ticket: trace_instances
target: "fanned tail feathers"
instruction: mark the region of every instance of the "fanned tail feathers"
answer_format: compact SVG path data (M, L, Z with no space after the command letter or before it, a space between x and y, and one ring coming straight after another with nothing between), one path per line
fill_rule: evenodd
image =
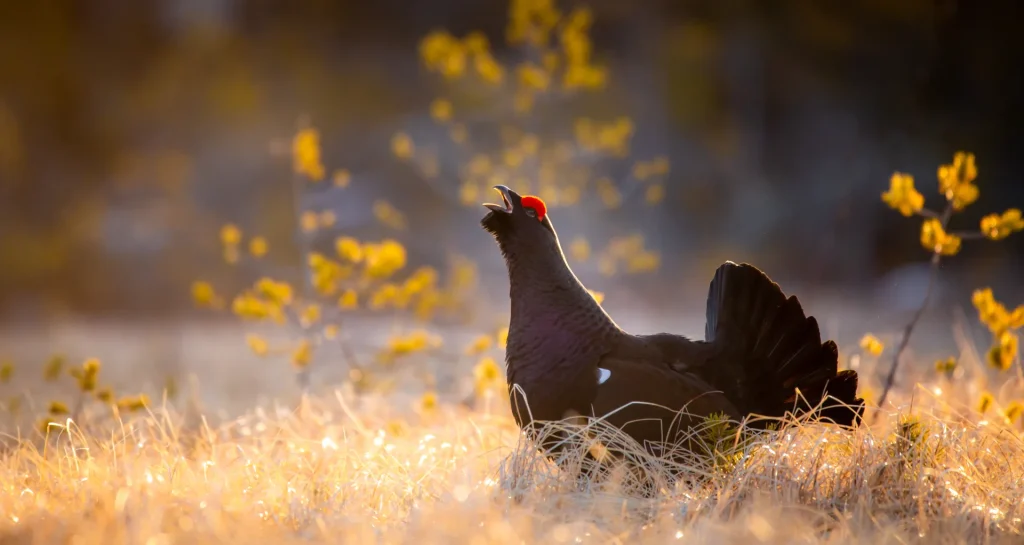
M863 414L864 400L856 397L857 373L849 370L838 372L838 349L832 340L822 343L816 318L806 316L796 296L786 297L778 285L752 265L727 262L718 268L709 290L705 339L717 347L722 361L716 374L723 390L732 390L735 405L744 413L776 417L791 411L799 413L817 408L816 417L846 426L858 425Z

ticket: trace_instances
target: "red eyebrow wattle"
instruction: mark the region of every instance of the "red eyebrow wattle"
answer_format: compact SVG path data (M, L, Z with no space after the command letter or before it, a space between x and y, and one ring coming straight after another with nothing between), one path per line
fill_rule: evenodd
M538 220L543 220L546 215L546 204L538 197L531 195L522 196L521 203L524 208L531 208L536 212Z

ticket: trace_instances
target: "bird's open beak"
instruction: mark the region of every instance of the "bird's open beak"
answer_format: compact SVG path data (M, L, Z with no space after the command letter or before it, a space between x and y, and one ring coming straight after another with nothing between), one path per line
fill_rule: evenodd
M490 203L485 203L482 205L495 212L500 212L508 214L513 212L513 206L510 197L510 190L507 186L501 185L497 185L492 188L501 194L503 205L501 205Z

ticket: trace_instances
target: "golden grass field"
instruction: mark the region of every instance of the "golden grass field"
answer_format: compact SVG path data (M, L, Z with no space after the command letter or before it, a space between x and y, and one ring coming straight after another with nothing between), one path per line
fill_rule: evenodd
M426 411L417 400L421 390L397 385L391 392L356 394L351 384L318 387L301 398L286 366L257 360L247 353L240 326L216 324L177 328L79 327L3 337L5 344L27 356L35 349L58 344L70 353L109 354L102 370L112 384L141 385L164 372L161 362L179 358L187 364L174 372L192 376L174 402L153 402L150 411L121 415L117 421L65 422L66 428L52 428L50 442L9 436L0 465L0 543L668 543L1017 543L1024 537L1024 453L1019 426L1006 426L994 406L982 417L973 406L979 381L936 379L890 397L902 409L886 411L875 425L850 433L819 425L798 424L785 430L751 437L728 464L695 463L689 470L704 482L664 489L648 500L631 494L628 481L578 484L562 475L520 437L500 398L466 405L455 395L441 395L437 406ZM960 374L984 367L969 346L965 348ZM453 376L469 375L468 362L455 362ZM46 392L50 385L34 385L29 391ZM28 399L26 403L45 406L47 399ZM449 365L425 360L407 365ZM912 412L919 425L900 419Z
M956 314L954 323L937 325L926 310L941 260L954 257L966 241L1001 240L1024 229L1020 209L990 211L971 232L955 230L949 219L979 198L974 154L958 152L936 171L941 209L930 210L907 172L877 182L880 201L907 218L918 217L920 243L931 261L932 278L913 324L931 322L931 333L915 332L893 392L880 409L876 404L906 318L826 302L809 290L794 290L820 320L823 336L840 340L841 365L857 369L868 406L865 425L854 431L793 421L774 432L701 433L710 451L683 464L684 480L643 496L625 472L598 483L571 479L521 437L505 401L500 329L509 323L503 282L499 316L466 318L463 303L476 301L477 260L462 256L443 274L427 265L412 270L404 245L410 232L429 233L430 224L410 228L404 214L374 190L355 197L395 239L357 240L335 223L343 215L323 195L390 181L321 152L320 133L304 116L293 138L269 146L291 160L293 204L278 209L294 216L300 260L286 266L298 288L275 276L286 267L260 267L271 248L266 225L225 217L219 233L222 266L239 266L238 274L189 279L197 307L225 311L221 318L159 324L74 321L0 331L0 544L161 544L562 543L1024 543L1024 385L1018 348L1024 305L1005 307L989 289L973 292L977 315ZM634 120L602 106L590 117L566 113L569 98L606 89L612 76L589 40L593 12L579 5L560 12L550 0L513 0L505 42L525 49L521 60L493 54L485 33L430 31L417 47L421 67L439 88L429 107L431 130L396 129L389 141L391 155L420 181L455 180L448 197L476 210L498 182L567 208L594 194L605 211L623 207L626 183L633 187L636 218L664 202L671 169L668 155L631 155ZM646 274L660 269L660 253L639 233L609 233L603 250L580 236L564 240L574 266L589 259L595 275ZM411 327L359 313L413 315L444 344L394 342ZM676 317L645 316L649 332L703 331L703 315L684 328ZM665 482L666 463L633 453L655 482ZM818 308L840 308L839 320L858 323L838 336ZM351 373L343 346L359 354L374 375ZM434 311L456 315L476 328L442 326ZM612 308L610 314L633 333L638 320ZM623 180L613 180L601 165L622 161ZM482 333L493 338L471 355L463 349ZM890 346L855 343L870 329ZM66 355L66 365L44 377L55 352ZM978 346L970 333L986 325L990 344ZM477 147L488 133L501 143L497 150ZM584 430L606 444L614 440L606 430ZM533 133L558 117L564 129ZM142 392L150 402L117 402ZM390 357L372 361L390 341ZM599 447L590 438L575 453ZM440 169L458 163L458 177ZM674 292L687 272L676 270ZM251 286L236 294L242 275ZM300 199L316 183L314 198Z

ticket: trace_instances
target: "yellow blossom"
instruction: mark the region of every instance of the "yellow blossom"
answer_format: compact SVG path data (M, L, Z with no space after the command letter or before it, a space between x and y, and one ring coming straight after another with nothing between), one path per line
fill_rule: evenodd
M990 287L974 291L972 298L972 302L978 312L979 321L988 327L994 336L998 337L1005 331L1009 329L1018 329L1024 327L1024 305L1019 306L1012 312L1008 311L1003 304L995 300L994 295Z
M475 390L478 396L486 393L490 391L499 389L504 386L503 374L497 362L492 357L484 357L475 365L473 370Z
M312 358L313 348L312 343L307 339L303 339L292 353L291 362L296 369L305 369L310 363Z
M978 412L983 415L988 411L995 402L994 398L992 394L986 391L981 394L978 401L977 408Z
M484 52L474 55L474 66L479 77L486 82L492 84L498 84L502 82L504 78L504 69L489 52Z
M339 326L335 324L329 324L324 327L323 332L324 338L328 340L332 340L336 339L339 333Z
M313 211L304 211L300 217L300 224L303 231L307 233L311 233L317 230L319 223L319 215Z
M651 272L657 270L660 266L660 256L657 252L645 250L629 257L626 264L626 269L628 273L633 274Z
M387 278L405 266L406 262L406 250L400 243L392 239L387 239L377 244L368 244L364 246L365 273L372 278Z
M341 294L337 305L342 309L347 310L358 308L358 294L354 290L348 289Z
M654 184L647 187L645 193L645 199L647 203L652 205L660 203L664 198L665 190L663 184Z
M191 290L193 300L197 307L213 307L217 306L220 300L211 284L204 281L196 281L192 283Z
M53 381L60 377L65 361L64 355L56 354L49 359L44 367L43 376L46 381Z
M980 222L980 228L983 235L992 240L1000 240L1015 232L1024 230L1024 221L1020 209L1010 209L1001 214L993 214L983 217Z
M1024 413L1024 402L1020 401L1012 401L1001 412L1007 423L1011 425L1017 422Z
M509 332L509 327L503 327L498 331L497 336L497 343L500 348L505 349L507 345Z
M924 196L915 189L913 177L908 174L897 172L891 176L889 190L882 194L882 200L890 207L897 210L903 215L909 217L923 208L924 202Z
M241 230L235 224L225 224L220 231L220 238L222 243L226 246L232 246L240 243L242 236Z
M246 343L255 355L260 356L266 356L269 351L269 346L266 340L260 336L255 334L248 334L246 337Z
M66 404L62 402L58 401L52 401L49 406L48 413L55 416L66 415L70 412Z
M346 236L340 236L335 241L335 249L338 256L347 261L353 263L359 263L363 258L363 249L359 242L354 238Z
M293 298L293 291L291 285L286 282L280 281L275 281L267 277L263 277L257 281L255 286L258 293L263 296L280 305L286 305L291 303Z
M617 208L622 204L622 196L618 189L610 179L606 178L601 178L596 182L598 194L606 208L612 209Z
M373 205L373 212L378 221L387 226L397 230L404 230L406 227L406 220L403 214L388 202L383 200L376 200Z
M488 350L491 346L493 338L489 335L478 335L466 349L466 353L469 355L476 355Z
M303 174L315 182L322 180L324 176L324 168L321 162L320 154L319 135L318 130L311 128L300 129L293 139L292 150L294 171L299 174Z
M410 159L414 153L414 146L411 138L406 134L402 132L398 132L392 137L391 144L392 153L400 159Z
M40 432L44 435L48 435L50 430L51 426L59 426L59 424L51 418L47 417L40 420L38 424L38 428Z
M117 406L121 411L134 412L142 410L149 406L150 402L148 396L141 394L137 396L125 397L117 401Z
M337 169L332 176L333 180L333 185L337 187L344 188L349 187L351 180L351 175L349 171L345 169Z
M438 398L436 392L432 391L428 391L423 394L420 399L418 404L418 408L420 412L427 414L435 412L438 407Z
M304 327L308 327L320 320L321 313L319 305L315 304L308 304L303 310L300 315L300 324Z
M5 383L9 382L13 374L14 368L13 363L5 360L0 366L0 383Z
M958 211L971 204L978 198L979 190L972 182L977 176L977 171L974 154L960 151L956 153L951 164L941 165L938 169L939 192L945 196L952 204L954 209Z
M257 258L262 257L268 253L268 244L265 238L260 236L257 236L250 239L249 246L249 250L250 254Z
M955 255L959 252L961 245L961 238L944 230L940 221L934 218L927 218L922 224L920 241L923 247L928 251L945 256L950 256Z
M873 356L876 357L880 356L884 350L884 344L875 336L871 334L865 334L860 341L860 346L864 351Z
M114 394L113 390L109 387L104 387L96 392L95 397L100 401L104 403L109 403L113 402L114 398Z
M935 368L937 372L942 374L951 375L955 370L957 366L957 362L956 358L952 356L944 360L937 360L935 363Z
M453 111L453 107L450 101L443 99L435 99L430 106L430 112L432 117L439 122L447 122L452 119Z
M1017 357L1019 346L1019 339L1017 335L1010 331L1003 331L996 339L996 341L987 353L986 359L990 366L1003 371L1010 369Z
M80 390L84 392L90 392L95 390L97 383L98 375L101 368L101 362L96 358L89 358L84 361L80 372L74 375L78 382Z
M517 72L520 85L524 87L540 91L546 90L550 82L548 74L544 69L530 62L524 62L518 67Z
M487 38L481 31L472 31L465 36L462 41L464 46L470 53L477 54L488 51L489 46Z
M605 297L604 293L593 290L587 289L588 292L594 299L598 304L602 303Z

